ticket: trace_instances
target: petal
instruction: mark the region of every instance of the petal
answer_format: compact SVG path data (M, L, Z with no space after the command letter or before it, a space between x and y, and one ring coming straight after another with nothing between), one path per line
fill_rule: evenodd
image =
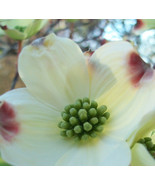
M142 144L137 144L139 143L135 144L133 148L132 149L132 158L131 165L134 166L155 166L155 161L154 159L147 150Z
M109 88L107 92L104 93L104 89L114 80L108 76L106 77L105 82L101 85L100 91L102 91L103 95L97 99L100 104L106 104L111 115L109 120L109 124L106 128L106 132L110 132L111 134L120 135L126 140L144 115L151 110L152 110L155 105L154 97L155 91L155 72L150 68L148 64L145 64L142 60L138 55L132 46L129 42L121 41L117 41L119 42L114 42L108 43L99 48L92 56L90 60L92 64L102 63L104 67L109 68L115 77L116 83ZM96 82L92 80L91 90L91 94L93 97L93 89L96 89Z
M75 145L68 151L57 161L56 165L78 166L121 166L128 165L130 164L131 156L130 150L127 144L127 143L120 139L105 135L94 143L87 143L89 144L84 143L83 145Z
M0 149L2 157L5 161L13 165L54 165L57 160L72 146L72 142L68 142L60 136L59 132L59 128L57 126L58 120L59 122L60 113L51 109L51 107L46 106L36 100L28 93L26 89L19 89L8 92L0 97L0 101L5 101L12 105L16 113L16 119L20 125L20 131L12 141L2 140L0 142Z
M86 65L85 58L79 47L72 41L70 39L57 37L53 33L45 38L40 39L35 41L32 45L25 47L21 53L19 59L19 72L22 79L25 83L29 91L37 98L41 101L43 101L48 104L50 104L57 108L58 110L62 110L67 104L72 103L78 98L83 98L81 97L89 96L89 80L88 73Z

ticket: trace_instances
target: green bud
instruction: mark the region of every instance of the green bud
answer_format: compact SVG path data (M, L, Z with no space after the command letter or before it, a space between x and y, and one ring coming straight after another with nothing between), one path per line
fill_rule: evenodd
M78 112L79 117L81 113L83 113L87 114L87 111L84 109L80 109Z
M80 112L79 119L83 122L87 120L87 113L82 112L81 114Z
M92 125L88 122L85 122L83 125L84 130L88 132L89 131L92 129Z
M77 134L82 132L82 127L78 125L74 127L74 132L77 133Z
M90 104L90 102L89 98L82 98L84 99L80 99L76 100L74 104L67 105L65 108L65 112L64 110L61 114L64 121L61 121L58 125L59 128L64 129L66 129L60 134L68 137L72 137L76 140L84 140L84 141L89 139L89 137L94 138L100 133L97 133L102 131L104 127L103 126L105 123L110 114L105 112L107 108L105 105L101 106L97 109L98 105L96 101L92 100ZM150 147L150 144L147 145ZM144 143L145 145L145 141L144 139ZM153 150L153 148L150 149Z
M108 120L110 116L110 114L111 113L107 112L102 115Z
M61 124L62 122L61 120L58 124L58 127L61 128Z
M155 145L154 143L152 149L155 150Z
M63 111L62 110L61 115L62 117L64 113L65 113L67 112Z
M78 99L75 101L79 101L82 105L82 99Z
M99 120L99 122L101 125L105 123L106 122L106 118L104 117L100 117Z
M90 136L93 138L95 138L97 135L95 131L94 131L92 132L91 132Z
M155 159L155 150L151 150L153 151L150 151L150 153Z
M63 120L68 121L70 117L70 115L66 113L63 113L62 116Z
M85 102L90 103L90 102L89 98L85 97L84 99L83 97L83 102Z
M145 143L145 139L142 138L137 141L137 142L143 144Z
M68 122L64 121L62 122L61 123L61 128L65 129L69 128L70 124Z
M70 111L69 111L72 116L78 115L77 114L77 110L75 108L71 108Z
M90 106L91 105L87 102L84 102L83 104L83 108L87 110L89 110Z
M94 125L98 123L98 118L96 117L94 117L90 119L90 123Z
M74 107L78 110L82 107L81 102L82 101L77 100L74 105Z
M149 141L153 141L152 140L150 137L146 137L144 138L145 142Z
M99 132L103 131L104 127L101 125L99 126L98 126L94 129L97 129L95 130Z
M87 120L87 111L84 109L80 109L78 112L79 118L82 122L86 120Z
M72 137L74 134L73 130L67 130L66 133L67 137Z
M91 102L91 108L95 108L95 110L98 106L97 102L93 100Z
M89 139L89 135L88 134L84 134L83 136L82 134L81 140L85 141Z
M153 144L152 141L148 141L147 140L146 145L149 150L153 148Z
M78 124L78 119L75 117L71 117L69 120L70 124L73 125L73 126Z
M97 110L98 115L102 116L107 109L108 108L104 105L100 106Z
M95 117L97 113L96 109L95 108L91 108L89 111L89 115L92 117Z
M70 109L71 109L71 105L67 105L67 107L66 105L64 109L68 114Z

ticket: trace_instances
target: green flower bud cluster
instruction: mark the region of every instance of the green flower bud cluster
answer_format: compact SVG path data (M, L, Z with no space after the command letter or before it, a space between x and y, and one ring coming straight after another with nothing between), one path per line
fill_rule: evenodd
M138 140L138 143L140 143L144 145L147 149L149 152L153 157L155 160L155 144L153 144L152 139L149 137L144 137L146 138L142 138Z
M90 138L94 138L96 137L98 133L102 132L104 128L104 125L109 117L110 116L109 112L106 112L107 108L105 105L103 105L99 107L98 106L97 102L93 100L91 101L87 97L85 98L76 100L74 104L67 105L64 109L64 110L61 114L63 120L59 122L58 127L62 129L63 129L60 134L63 136L70 138L73 137L77 139L78 140L87 140Z

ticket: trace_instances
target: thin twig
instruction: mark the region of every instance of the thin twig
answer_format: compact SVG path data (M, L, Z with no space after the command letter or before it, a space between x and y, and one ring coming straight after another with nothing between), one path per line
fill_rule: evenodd
M19 78L18 69L18 57L22 49L22 41L18 41L18 51L16 65L16 72L11 85L11 90L14 89L17 82Z

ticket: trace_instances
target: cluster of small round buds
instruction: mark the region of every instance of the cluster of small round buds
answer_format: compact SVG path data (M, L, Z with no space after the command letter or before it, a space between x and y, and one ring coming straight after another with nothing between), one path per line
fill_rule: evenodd
M69 138L73 137L78 140L87 140L90 138L95 138L98 134L98 133L102 132L104 128L104 124L105 124L110 115L109 112L106 112L107 108L105 105L103 105L99 107L98 106L97 102L93 100L91 102L89 98L85 97L86 98L76 100L74 104L72 104L65 106L64 111L62 111L61 116L62 116L62 120L58 125L59 128L63 129L61 132L61 136L65 136Z
M139 143L143 144L149 152L154 158L155 160L155 144L153 144L152 139L153 138L147 137L143 138L142 138L137 141Z

